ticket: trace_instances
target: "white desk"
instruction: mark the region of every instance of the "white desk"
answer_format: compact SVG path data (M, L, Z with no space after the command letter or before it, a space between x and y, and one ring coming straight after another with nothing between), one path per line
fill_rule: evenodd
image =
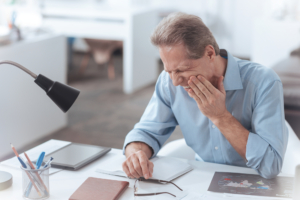
M49 200L67 200L77 188L89 177L94 177L118 180L130 181L130 185L120 198L122 200L128 200L133 199L133 186L134 180L94 172L97 166L109 159L112 159L116 154L120 154L123 152L117 149L113 149L109 153L85 167L77 171L62 171L50 176L50 196ZM174 180L174 182L184 189L189 188L193 192L201 194L206 193L215 171L258 174L252 169L232 166L201 162L192 160L183 160L189 163L195 168L192 171ZM13 186L7 190L0 191L0 200L15 200L22 199L22 177L21 170L15 169L0 165L0 170L10 172L13 176ZM150 198L153 199L175 199L166 195L160 195ZM150 187L158 187L158 184L146 183ZM231 197L228 199L234 200L238 199L240 200L245 198L239 197ZM216 197L220 197L224 199L223 194L212 194ZM249 197L244 199L248 200Z
M150 8L115 8L101 3L85 4L80 4L73 2L60 2L62 3L46 5L42 12L44 17L43 22L43 26L63 35L82 38L87 38L109 40L122 40L123 42L124 55L123 68L123 91L126 93L131 93L145 86L155 82L158 74L157 60L156 51L157 51L150 41L150 36L158 22L157 10Z

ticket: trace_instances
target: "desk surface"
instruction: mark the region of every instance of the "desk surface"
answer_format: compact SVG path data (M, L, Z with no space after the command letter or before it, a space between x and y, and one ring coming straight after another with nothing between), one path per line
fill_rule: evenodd
M68 199L79 186L89 177L95 177L108 179L129 181L130 185L120 198L120 200L125 200L134 199L133 194L133 188L134 180L132 180L125 178L108 175L95 172L97 166L112 158L117 154L121 154L123 152L118 149L113 149L109 153L85 167L77 171L62 171L50 176L50 196L49 200L64 200ZM174 180L174 182L184 189L186 188L195 193L211 195L207 191L208 188L215 171L231 172L242 173L257 174L254 169L240 167L195 161L196 160L182 160L194 166L194 170ZM10 172L13 176L13 185L8 189L0 191L0 199L10 200L15 200L22 199L22 177L21 170L7 167L0 164L0 170ZM224 198L224 194L213 194L215 197ZM149 183L145 183L150 187L154 186L158 188L157 184ZM160 195L162 199L173 199L175 198ZM232 200L239 199L245 199L241 197L236 198L234 197L228 197ZM153 199L159 199L158 196L150 198Z

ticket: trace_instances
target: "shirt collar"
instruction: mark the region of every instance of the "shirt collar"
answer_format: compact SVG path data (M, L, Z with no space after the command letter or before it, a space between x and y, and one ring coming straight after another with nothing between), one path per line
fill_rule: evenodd
M240 70L238 64L233 56L227 51L228 60L227 61L227 66L224 79L224 85L225 91L243 89L243 87L240 74Z

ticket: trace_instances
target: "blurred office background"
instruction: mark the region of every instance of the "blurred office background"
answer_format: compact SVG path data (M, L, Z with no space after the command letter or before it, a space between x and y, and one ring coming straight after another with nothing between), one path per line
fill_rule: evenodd
M285 117L300 138L300 0L173 0L0 0L0 60L12 60L21 64L38 74L43 74L54 80L66 83L81 90L81 95L67 114L62 113L35 84L30 76L12 66L0 65L0 161L13 156L9 146L10 141L21 151L31 148L50 139L57 139L116 148L122 148L125 136L139 120L153 93L155 81L163 68L157 49L151 45L149 37L160 20L172 12L180 11L200 16L213 33L220 47L226 49L236 57L253 61L275 70L281 78L284 85ZM167 142L182 137L179 126Z

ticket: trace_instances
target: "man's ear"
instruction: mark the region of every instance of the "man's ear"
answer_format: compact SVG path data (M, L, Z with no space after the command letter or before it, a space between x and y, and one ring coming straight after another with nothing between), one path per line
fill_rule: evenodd
M211 45L207 45L205 48L205 53L209 58L210 60L214 60L215 56L216 56L215 53L214 47Z

